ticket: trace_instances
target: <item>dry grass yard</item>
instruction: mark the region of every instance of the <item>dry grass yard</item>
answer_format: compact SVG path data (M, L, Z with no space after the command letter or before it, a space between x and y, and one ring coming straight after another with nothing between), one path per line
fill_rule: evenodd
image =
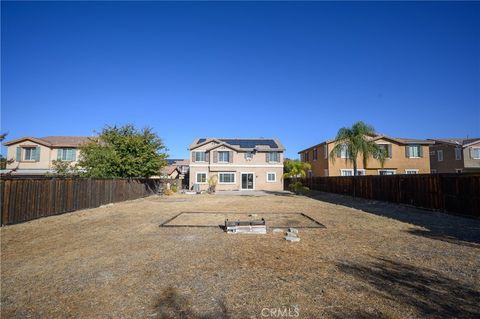
M317 193L309 197L288 195L244 196L195 195L153 196L143 199L31 221L1 228L1 318L273 318L288 314L302 318L480 318L480 221L364 200L355 200L337 195ZM214 227L158 227L163 222L182 212L260 212L271 215L301 211L327 227L299 229L301 241L296 243L285 242L282 233L268 231L267 235L229 235Z

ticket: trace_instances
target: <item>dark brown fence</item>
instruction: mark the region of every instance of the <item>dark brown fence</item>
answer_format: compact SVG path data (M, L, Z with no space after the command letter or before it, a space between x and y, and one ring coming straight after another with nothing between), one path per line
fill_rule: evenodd
M140 198L156 193L161 192L166 181L158 179L99 179L77 178L39 177L2 177L0 181L1 221L3 225L13 224L48 216L89 208L97 207L105 204Z
M362 176L348 177L319 177L307 178L297 180L311 189L321 191L341 194L377 200L406 204L428 209L444 211L476 217L480 217L480 174L421 174L417 175ZM286 187L292 181L286 180Z

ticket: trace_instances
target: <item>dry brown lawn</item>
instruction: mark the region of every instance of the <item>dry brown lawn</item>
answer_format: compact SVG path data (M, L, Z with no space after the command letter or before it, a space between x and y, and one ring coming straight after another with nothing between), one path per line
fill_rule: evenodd
M309 197L276 195L255 196L184 195L158 196L116 204L110 207L86 210L1 228L1 318L268 318L299 314L298 318L480 318L480 221L415 209L321 193ZM161 223L182 212L254 212L273 213L304 212L321 223L327 228L300 229L301 242L296 243L285 242L282 233L269 231L267 235L227 235L219 228L158 227Z

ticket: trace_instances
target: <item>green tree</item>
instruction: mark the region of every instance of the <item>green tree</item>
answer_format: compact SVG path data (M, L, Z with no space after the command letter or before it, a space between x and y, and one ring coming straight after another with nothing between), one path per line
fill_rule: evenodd
M84 173L81 174L90 177L148 177L159 174L159 170L166 165L166 149L160 137L150 128L145 128L141 130L136 129L133 125L129 124L121 127L113 126L106 126L99 135L98 137L91 138L89 142L80 147L80 159L78 165Z
M9 160L7 158L0 154L0 169L6 169L7 164L9 164L13 162L13 159ZM9 133L0 133L0 142L1 142L5 139L8 134Z
M302 178L306 177L306 172L311 169L311 165L310 164L305 162L301 162L300 160L292 160L288 159L284 161L284 175L283 173L284 178L290 178L295 180L298 178Z
M337 156L341 151L346 152L346 156L345 161L353 163L354 175L358 175L357 167L358 167L357 161L360 156L365 168L367 167L369 157L373 157L379 160L379 162L383 168L387 154L386 149L372 141L373 136L377 135L373 126L366 124L360 121L353 124L351 128L343 127L338 132L335 139L335 145L329 154L331 162L335 162Z
M78 174L78 170L76 165L72 165L72 162L68 161L54 160L52 162L52 167L55 175L65 176L76 175Z

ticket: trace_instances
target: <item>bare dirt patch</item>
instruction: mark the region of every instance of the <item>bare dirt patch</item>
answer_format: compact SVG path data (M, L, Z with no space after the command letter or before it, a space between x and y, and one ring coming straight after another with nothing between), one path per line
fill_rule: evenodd
M270 195L257 197L201 195L164 197L158 196L116 204L110 207L93 209L41 219L1 229L1 318L61 318L263 318L298 310L299 318L412 318L479 317L480 283L480 221L381 203L315 193L311 197ZM164 222L185 211L252 213L256 212L272 213L304 212L327 227L300 230L301 242L287 243L282 234L269 231L266 235L227 235L219 228L158 227Z

